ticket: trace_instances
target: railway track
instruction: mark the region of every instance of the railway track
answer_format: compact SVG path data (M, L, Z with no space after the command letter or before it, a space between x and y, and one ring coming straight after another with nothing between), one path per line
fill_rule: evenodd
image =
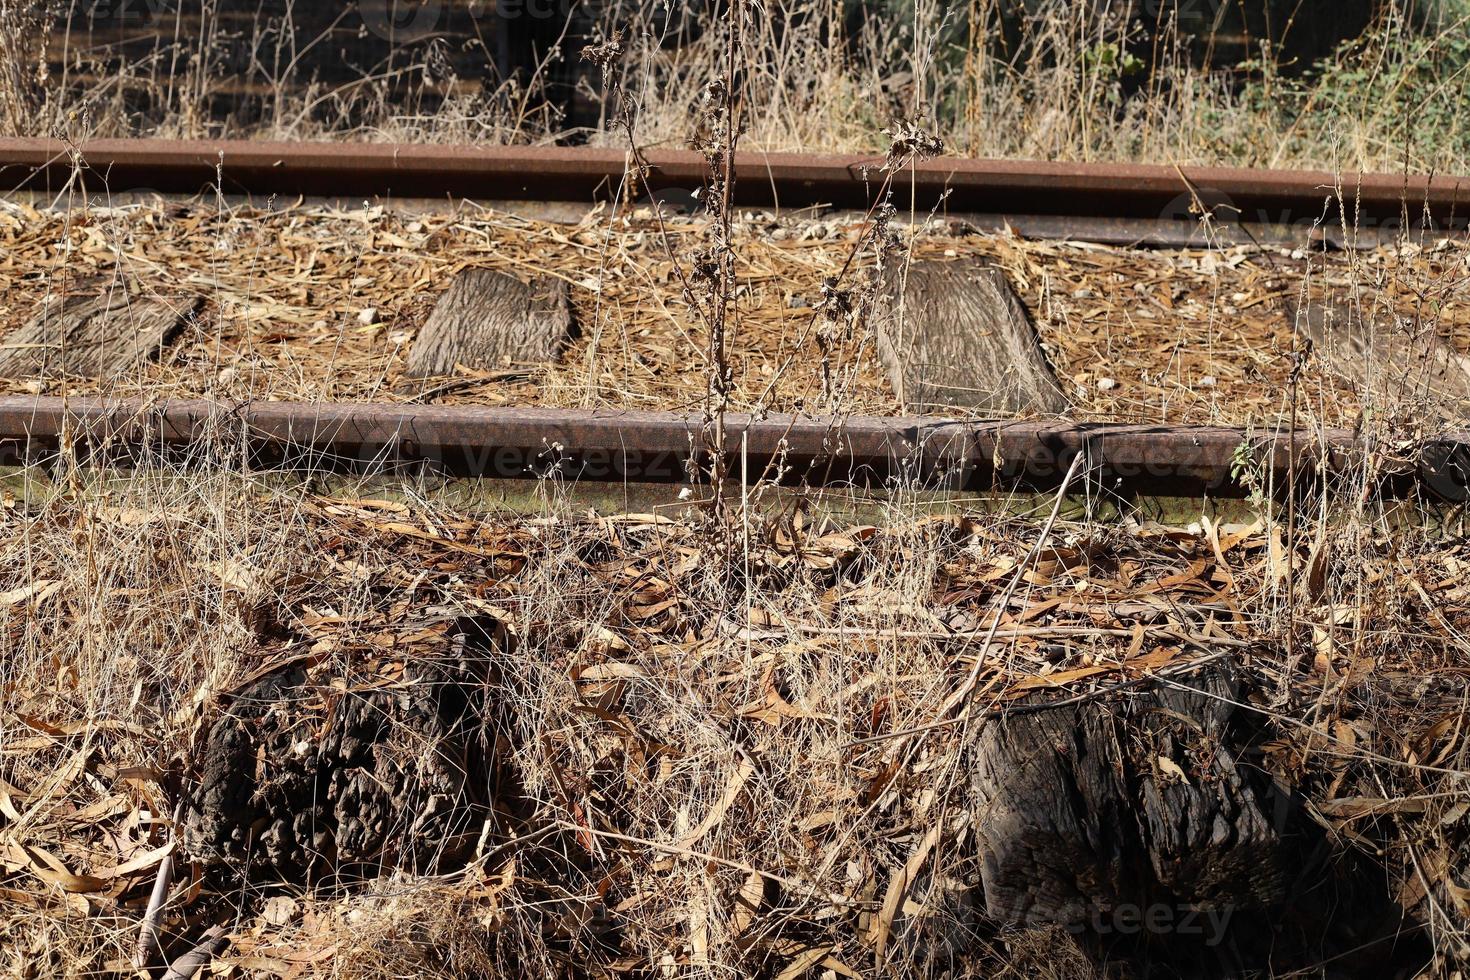
M1450 176L1339 175L1323 172L936 158L906 168L894 186L899 206L965 216L982 226L1004 225L1036 237L1077 237L1111 244L1202 245L1201 213L1214 217L1213 240L1287 243L1376 244L1405 230L1446 234L1465 231L1470 210L1470 178ZM649 150L649 187L630 189L627 184L628 155L622 150L562 147L481 147L381 144L281 143L240 141L99 140L75 146L51 139L0 139L0 191L24 190L47 196L83 189L92 194L140 191L189 194L215 190L228 194L552 201L587 204L628 194L694 189L702 186L706 162L693 151ZM737 204L763 208L866 208L874 202L884 157L751 153L738 154Z
M1026 421L982 422L935 418L731 416L727 424L728 473L798 482L884 486L896 481L958 489L1054 486L1079 454L1092 485L1128 493L1244 493L1249 483L1284 486L1291 478L1376 473L1367 489L1395 494L1423 488L1450 500L1466 499L1470 432L1452 432L1405 446L1381 446L1346 428L1261 434L1229 427ZM311 403L257 403L229 406L204 401L149 402L11 396L0 398L0 458L9 463L36 461L66 445L92 461L121 460L145 445L174 450L228 436L246 441L257 464L365 469L425 464L456 475L511 477L545 475L553 466L575 479L651 482L683 482L702 442L699 416L654 412ZM1366 175L1348 185L1331 174L935 159L904 171L900 194L925 211L941 203L948 212L1030 227L1038 233L1157 244L1198 243L1202 206L1251 237L1322 235L1345 200L1360 228L1397 229L1413 213L1453 229L1470 178ZM625 154L600 149L297 144L104 140L73 147L51 140L0 140L0 190L52 195L150 190L181 194L312 195L593 202L625 195ZM743 206L867 208L881 180L879 158L746 154L737 198ZM693 152L654 151L650 190L699 186L705 162Z
M897 487L981 491L999 488L1053 489L1081 456L1078 484L1118 493L1239 495L1245 488L1242 473L1277 489L1286 486L1294 468L1301 480L1340 477L1362 481L1368 457L1380 457L1371 489L1398 495L1421 487L1446 500L1465 500L1470 432L1449 433L1411 446L1377 446L1349 429L1255 433L1240 428L1048 421L969 421L924 417L806 417L731 413L726 422L727 470L737 478L869 488ZM447 475L500 478L540 478L555 473L568 480L673 483L689 480L689 461L704 454L701 416L671 412L393 405L365 403L255 403L231 406L204 400L166 401L0 396L0 462L13 465L44 459L65 446L87 462L122 462L142 449L151 453L223 445L237 458L243 445L258 466L373 472L423 466Z

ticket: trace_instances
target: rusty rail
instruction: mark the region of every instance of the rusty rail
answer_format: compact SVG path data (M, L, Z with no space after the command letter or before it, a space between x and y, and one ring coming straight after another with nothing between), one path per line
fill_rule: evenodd
M687 462L700 444L698 415L643 411L419 406L353 403L256 403L232 406L199 400L152 403L142 400L0 396L0 462L44 462L64 443L88 462L115 462L151 452L197 451L208 445L229 447L234 460L243 441L256 466L383 471L410 465L456 475L514 478L539 477L556 470L567 479L624 482L682 482L688 479ZM974 491L1008 485L1042 489L1056 484L1079 454L1092 485L1121 492L1239 494L1242 470L1282 486L1293 464L1306 478L1360 473L1367 453L1383 451L1348 429L1256 435L1237 428L1044 421L990 422L921 417L808 418L733 414L728 419L726 449L732 474L824 485L911 486ZM1400 495L1422 486L1441 498L1464 499L1470 460L1470 432L1453 432L1428 441L1411 453L1402 451L1375 489Z
M1078 221L1113 240L1171 239L1198 240L1198 211L1202 206L1223 223L1261 229L1268 239L1341 236L1344 210L1349 238L1357 231L1377 236L1404 227L1463 231L1470 208L1470 176L1338 175L1322 172L938 158L904 170L895 201L921 210L1012 217L1016 224L1062 233L1069 227L1058 218ZM216 188L227 194L435 198L450 197L590 203L627 193L625 152L598 148L138 140L97 140L74 147L51 139L0 139L0 190L28 189L48 194L84 189L91 195L141 190L191 194ZM866 208L873 202L882 177L883 157L745 153L739 157L738 203L747 206ZM701 186L705 162L692 151L649 150L650 186L632 193Z

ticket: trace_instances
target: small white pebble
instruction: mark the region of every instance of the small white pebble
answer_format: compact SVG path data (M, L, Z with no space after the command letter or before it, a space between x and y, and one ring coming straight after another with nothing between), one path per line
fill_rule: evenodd
M689 499L692 495L692 490L688 487L682 487L678 494L678 500L683 501Z
M1104 377L1097 380L1097 386L1100 390L1107 391L1111 391L1117 387L1117 383L1113 378Z
M409 343L412 338L411 334L406 331L396 331L388 336L389 342L398 345L403 345Z
M371 325L377 322L378 318L378 309L370 307L360 311L357 318L362 325Z
M956 249L950 248L944 249L944 256L948 258L953 258L957 257L958 253Z
M1212 375L1208 375L1200 379L1199 384L1202 387L1214 387L1217 383L1217 379Z

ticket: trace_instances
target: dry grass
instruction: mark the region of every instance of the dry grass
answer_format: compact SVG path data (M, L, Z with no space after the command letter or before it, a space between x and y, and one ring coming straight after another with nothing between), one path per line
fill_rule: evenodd
M883 130L910 119L941 135L953 151L972 156L1313 167L1337 171L1470 171L1470 147L1458 107L1467 92L1464 0L1392 0L1366 35L1307 71L1265 42L1249 52L1252 66L1201 65L1187 53L1193 38L1164 15L1157 25L1120 20L1115 5L987 0L863 5L859 15L838 0L774 0L759 7L746 34L751 55L743 83L750 128L742 139L749 149L825 151L886 149ZM118 61L107 12L129 5L98 5L100 20L79 16L68 30L63 0L7 0L0 8L0 133L25 135L318 138L453 142L539 142L568 137L622 145L612 121L619 114L591 75L581 78L579 99L602 121L589 132L571 132L547 85L578 71L576 34L625 32L628 78L637 106L636 138L644 145L685 144L696 95L723 73L724 23L694 23L655 0L611 0L567 26L569 33L526 74L499 78L483 41L502 26L492 17L472 24L483 35L389 46L381 61L356 65L356 77L329 86L316 77L348 34L367 36L368 21L350 8L323 34L311 19L262 6L254 18L225 15L208 2L198 22L166 13L151 25L164 39L146 58ZM209 101L229 98L235 110L227 116L208 112ZM1154 66L1140 75L1139 56Z
M1044 689L1068 693L1182 667L1233 640L1276 736L1255 762L1304 796L1341 846L1384 855L1386 886L1412 908L1448 962L1463 955L1470 915L1464 886L1466 734L1463 725L1467 551L1405 513L1377 515L1329 507L1289 543L1275 520L1193 527L1062 522L1029 566L1038 520L989 515L916 519L898 508L878 526L829 523L818 508L758 505L746 514L749 545L729 554L683 519L630 516L586 519L551 485L541 518L454 513L410 485L392 500L314 497L203 466L185 477L160 465L112 482L63 478L4 509L0 630L5 634L0 907L7 971L18 976L93 974L129 957L176 789L196 765L197 732L250 674L310 651L312 684L351 692L387 683L442 644L445 612L493 617L512 638L494 658L500 740L515 779L470 870L439 879L394 875L357 892L259 890L186 865L166 913L166 935L191 939L220 918L234 941L223 962L242 975L502 975L535 967L550 974L773 975L799 961L887 976L990 975L1042 962L1057 976L1086 976L1057 942L1002 935L976 915L966 781L948 779L967 742L950 728L927 733L912 753L890 734L927 725L974 669L985 710ZM956 821L897 907L883 911L890 884L940 813ZM995 605L1019 569L1026 579L1005 608ZM1002 628L992 645L982 635L997 616ZM1288 637L1303 662L1288 665Z

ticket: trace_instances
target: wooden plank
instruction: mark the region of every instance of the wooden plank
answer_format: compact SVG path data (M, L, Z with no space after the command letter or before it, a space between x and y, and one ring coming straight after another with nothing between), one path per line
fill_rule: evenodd
M234 865L252 875L305 884L329 874L348 880L376 877L397 866L431 874L461 868L472 855L491 804L488 788L497 784L493 736L496 704L489 692L488 665L501 655L506 633L488 618L464 617L450 622L443 639L416 644L403 662L404 685L394 688L363 688L339 702L312 696L321 686L301 657L247 681L229 696L196 745L197 788L182 811L182 836L192 859ZM292 751L304 731L316 732L310 753ZM416 765L400 764L411 753Z
M1251 707L1249 675L1221 650L1189 665L1167 666L1149 680L1142 676L1111 690L1084 687L1061 696L1032 695L977 731L969 758L975 855L987 915L994 922L1012 926L1061 925L1100 961L1134 957L1182 976L1240 976L1239 962L1270 964L1267 975L1289 975L1296 964L1321 963L1338 949L1387 958L1395 954L1391 939L1402 935L1403 915L1383 883L1384 869L1350 849L1337 849L1293 794L1262 773L1256 758L1271 729ZM1129 660L1141 673L1145 662L1182 656L1168 647ZM1361 975L1392 974L1385 964Z
M1065 413L1068 403L1043 352L1033 323L1000 269L981 261L919 261L893 269L881 298L877 326L878 351L893 388L906 409L925 411L952 407L1000 415Z
M1131 902L1145 909L1157 895L1173 895L1190 904L1247 908L1273 905L1285 896L1287 848L1272 818L1276 803L1232 761L1241 753L1237 704L1243 687L1231 669L1208 665L1166 683L1150 683L1122 694L1096 694L1083 702L1036 696L1009 716L986 725L978 735L971 772L976 807L980 865L987 911L998 921L1031 927L1051 923L1084 928L1095 911Z
M566 282L554 277L537 276L528 284L494 270L474 268L461 271L452 281L420 331L409 354L407 372L410 377L450 376L461 366L473 370L492 370L553 360L573 328Z
M131 294L124 282L90 283L45 299L29 322L11 333L0 346L0 377L19 378L65 375L93 378L113 378L134 369L155 355L197 307L199 299Z
M1350 296L1334 293L1303 306L1295 299L1287 301L1286 310L1300 336L1310 341L1312 351L1329 371L1349 381L1358 391L1362 403L1381 412L1395 412L1411 408L1417 413L1426 410L1454 419L1470 418L1470 361L1442 341L1431 329L1417 337L1393 315L1370 312L1365 316L1360 303Z

